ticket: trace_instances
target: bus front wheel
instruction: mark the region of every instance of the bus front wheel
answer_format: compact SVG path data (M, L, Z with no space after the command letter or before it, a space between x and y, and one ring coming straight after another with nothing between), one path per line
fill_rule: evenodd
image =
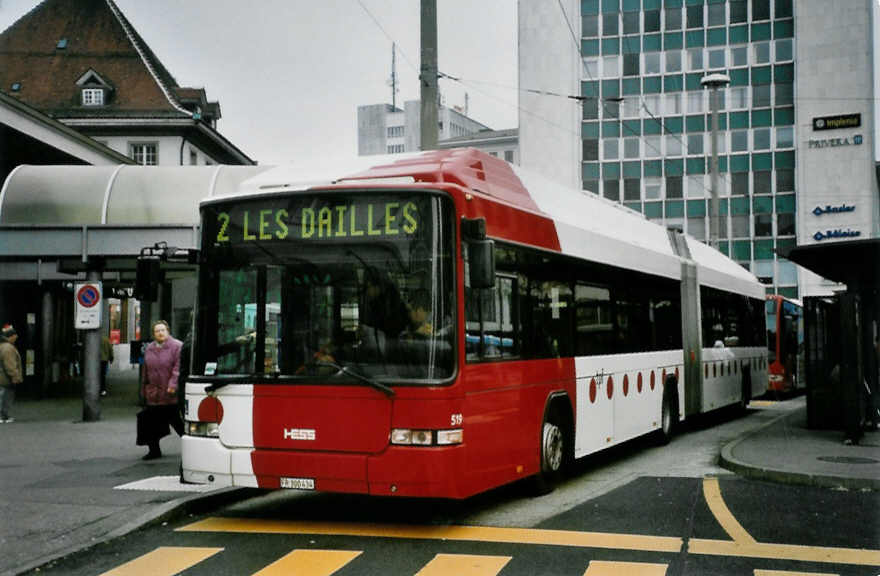
M563 411L557 401L550 408L544 417L541 429L540 458L540 470L533 478L533 492L537 495L543 495L552 491L561 478L568 462L570 449L569 443L571 437L569 433L570 423L567 427Z

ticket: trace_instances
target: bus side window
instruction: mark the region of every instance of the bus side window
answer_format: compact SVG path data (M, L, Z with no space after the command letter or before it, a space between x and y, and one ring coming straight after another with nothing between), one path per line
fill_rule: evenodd
M467 361L471 362L512 357L519 355L519 345L515 327L516 309L516 279L508 276L496 276L494 288L488 289L477 289L466 287L466 331L465 340Z

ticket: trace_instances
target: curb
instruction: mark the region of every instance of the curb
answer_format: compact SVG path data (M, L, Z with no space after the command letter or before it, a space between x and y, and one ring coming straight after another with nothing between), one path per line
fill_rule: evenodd
M258 489L252 488L230 487L207 493L189 494L157 506L120 527L109 532L102 537L55 552L0 573L0 576L17 576L22 575L51 562L83 551L131 533L142 528L181 517L191 513L198 513L206 509L236 503L263 492Z
M734 457L733 452L738 445L782 420L794 416L796 412L782 414L764 425L749 432L724 446L719 457L719 465L724 468L741 476L755 479L771 481L776 483L853 490L853 491L864 490L880 491L880 479L862 478L851 478L781 470L749 464Z

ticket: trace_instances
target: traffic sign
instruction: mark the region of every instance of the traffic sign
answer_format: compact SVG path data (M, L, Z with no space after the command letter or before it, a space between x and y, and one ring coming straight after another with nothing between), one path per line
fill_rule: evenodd
M101 327L101 315L103 306L101 306L102 294L102 286L101 282L91 282L89 283L77 283L74 288L75 300L75 328L84 330L93 329L97 329Z

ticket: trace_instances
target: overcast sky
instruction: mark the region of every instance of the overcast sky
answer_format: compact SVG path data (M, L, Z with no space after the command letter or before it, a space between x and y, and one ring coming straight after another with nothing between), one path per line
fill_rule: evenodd
M399 83L398 103L419 98L419 0L116 0L117 4L181 86L205 87L209 99L221 102L220 132L260 164L298 163L316 156L357 155L357 105L391 102L391 39L398 44L397 70ZM438 67L443 73L460 78L462 83L444 79L439 84L446 106L464 105L466 91L469 95L469 116L495 129L517 127L517 0L438 0ZM0 30L4 30L40 2L35 0L0 0Z

